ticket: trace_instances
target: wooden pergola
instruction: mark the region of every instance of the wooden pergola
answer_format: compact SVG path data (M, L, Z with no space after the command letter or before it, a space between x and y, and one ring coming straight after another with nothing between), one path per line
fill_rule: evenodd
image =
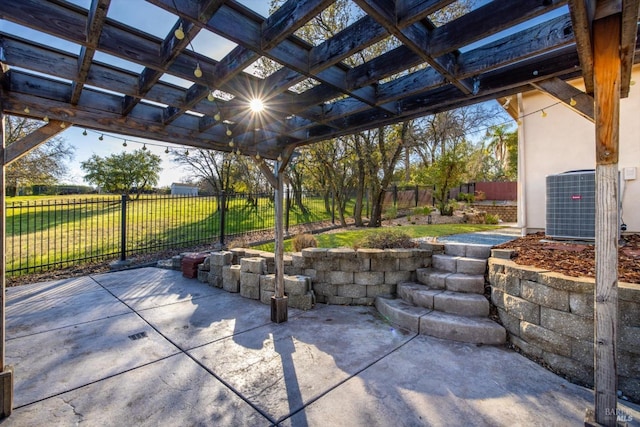
M456 19L436 26L431 16L454 0L351 0L365 15L332 37L312 46L295 34L334 0L289 0L266 18L235 0L146 0L173 15L173 27L163 38L148 34L109 17L110 0L87 0L88 9L63 0L0 0L1 19L80 46L74 53L0 31L0 97L3 118L5 114L48 120L39 130L5 148L2 129L1 230L5 230L4 168L11 162L71 126L173 143L196 148L217 150L274 160L274 169L257 160L276 191L276 295L272 302L272 321L287 320L282 269L282 173L296 147L447 110L507 96L537 88L552 95L572 109L595 122L597 163L597 273L595 299L596 398L594 423L615 424L616 392L615 352L617 312L617 213L618 113L620 97L628 96L634 55L640 49L638 19L639 0L487 0ZM211 32L233 43L235 47L219 61L191 49L191 42L200 32ZM4 365L4 296L1 305L0 361L2 384L1 406L4 416L11 413L12 371ZM357 66L349 66L344 60L391 36L396 46ZM135 72L95 59L97 51L139 65L143 71ZM273 62L275 71L263 78L244 71L263 57ZM257 97L266 105L263 114L250 114L248 104ZM586 90L579 91L565 81L582 76ZM190 82L186 87L166 82L164 74ZM4 262L1 267L4 294Z

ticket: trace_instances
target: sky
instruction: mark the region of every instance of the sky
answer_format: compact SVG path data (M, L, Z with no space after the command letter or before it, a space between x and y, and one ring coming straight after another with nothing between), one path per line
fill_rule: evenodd
M130 151L141 148L145 142L148 149L162 158L162 169L158 187L170 186L174 182L189 182L189 174L171 161L171 154L164 153L167 147L171 150L182 150L186 148L160 141L155 141L138 138L131 138L118 134L104 134L102 142L98 139L102 134L88 129L85 137L83 128L71 127L59 135L75 148L74 160L69 163L69 173L64 182L71 184L86 184L82 178L84 174L80 167L81 162L87 160L94 154L103 157L118 153L124 150ZM165 37L175 22L175 16L143 0L112 0L108 12L109 17L161 38ZM34 31L29 30L0 19L0 31L12 34L76 54L80 52L79 45ZM193 49L214 59L220 60L235 47L233 43L207 31L202 31L192 41ZM108 63L138 73L142 71L142 66L99 52L95 55L95 60ZM263 16L268 16L270 0L240 0L238 1ZM160 79L186 88L190 86L190 82L171 76L165 76ZM68 0L84 8L90 8L90 0ZM477 0L476 7L482 6L488 0ZM562 8L552 13L556 14L567 13ZM504 37L503 33L492 37ZM122 146L126 139L127 147Z

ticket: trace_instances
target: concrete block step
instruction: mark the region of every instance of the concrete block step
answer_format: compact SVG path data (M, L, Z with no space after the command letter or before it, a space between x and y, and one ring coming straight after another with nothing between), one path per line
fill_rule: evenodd
M459 273L454 273L447 271L438 270L433 268L421 268L416 270L416 277L418 282L432 289L440 289L455 292L459 292L483 294L485 281L484 277L484 273L475 275Z
M433 311L419 318L419 333L439 338L471 343L480 344L497 345L504 344L506 339L506 330L500 325L486 318L472 317L468 317L436 311Z
M444 254L434 254L432 257L432 265L434 269L448 272L478 275L484 275L486 269L487 261L486 259L471 258L467 257L455 256Z
M433 308L438 311L466 316L477 317L486 317L489 315L490 307L489 301L482 295L469 293L465 293L446 291L441 291L433 296Z
M434 296L445 291L441 289L431 289L423 284L412 282L402 282L397 285L397 295L402 299L410 304L420 307L431 309L434 309Z
M489 245L473 244L456 243L452 242L453 243L444 243L444 253L447 255L463 257L482 259L488 259L491 255L491 250L492 246Z
M417 333L419 329L420 318L431 311L427 308L414 306L399 298L394 299L380 296L375 299L376 309L392 323L404 329Z

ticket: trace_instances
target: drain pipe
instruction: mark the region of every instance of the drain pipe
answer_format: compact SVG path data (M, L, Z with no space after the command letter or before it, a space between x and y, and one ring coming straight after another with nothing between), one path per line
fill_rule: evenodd
M521 236L525 236L527 233L527 220L526 189L526 184L525 139L525 133L524 129L525 123L525 118L522 93L517 94L518 115L519 119L518 128L518 161L517 194L518 218L517 225L521 230Z

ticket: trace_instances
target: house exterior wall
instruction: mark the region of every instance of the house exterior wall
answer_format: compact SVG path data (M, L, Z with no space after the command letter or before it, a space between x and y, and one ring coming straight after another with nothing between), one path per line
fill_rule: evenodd
M171 195L190 195L197 196L198 194L198 187L196 186L185 184L179 184L173 183L171 186Z
M520 187L519 204L521 204L518 221L520 226L525 227L527 232L545 230L546 210L546 176L573 170L595 169L595 125L563 104L554 105L559 101L537 90L521 95L520 112L521 119L519 127L520 149L519 175ZM632 180L622 180L623 210L623 219L627 226L627 232L640 232L640 149L640 84L632 85L628 98L622 99L620 103L620 144L619 167L622 175L624 168L636 168L637 179ZM632 80L640 83L640 64L636 65L633 71ZM541 109L547 113L547 117L542 118ZM582 89L577 80L574 85Z

